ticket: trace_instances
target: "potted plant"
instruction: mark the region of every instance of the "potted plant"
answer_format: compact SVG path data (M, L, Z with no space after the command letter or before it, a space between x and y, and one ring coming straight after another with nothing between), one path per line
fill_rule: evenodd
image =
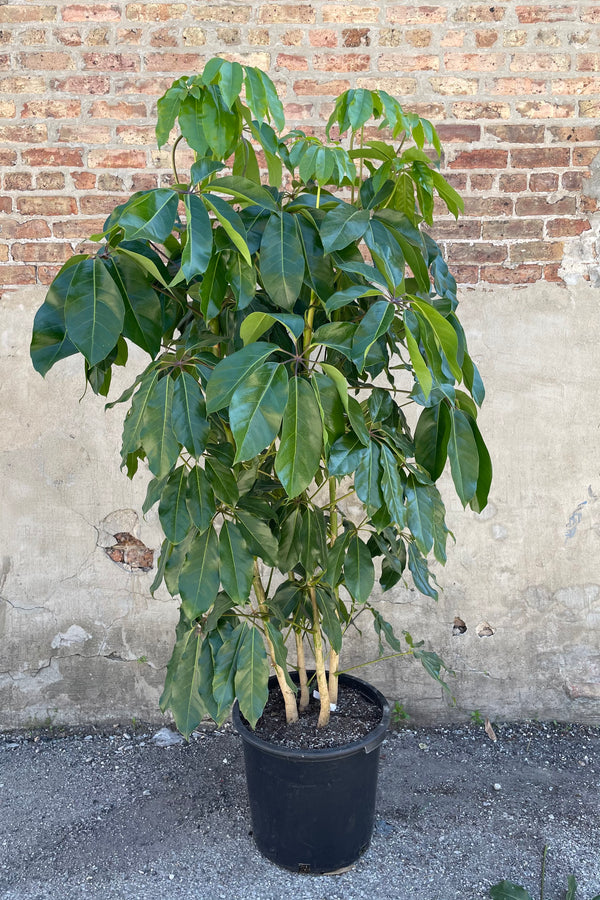
M158 102L157 143L164 146L177 121L180 129L173 147L173 185L135 193L108 216L96 255L75 255L61 269L36 316L31 351L34 366L43 376L58 361L79 351L85 359L85 377L94 392L107 396L113 366L126 364L129 341L146 351L151 359L116 403L126 403L121 460L130 478L144 459L151 473L143 512L156 505L165 537L152 590L163 583L180 602L180 618L161 702L187 737L206 715L222 723L233 705L260 794L283 795L279 810L253 811L255 835L263 852L285 865L323 871L351 863L371 837L377 754L390 713L382 696L340 670L344 634L366 616L392 655L413 654L440 681L442 661L403 632L401 640L370 600L376 577L385 592L410 574L419 592L437 598L428 556L445 563L448 529L436 482L448 461L459 499L478 511L485 506L491 478L490 460L475 419L485 392L457 315L456 285L438 245L421 225L433 225L435 202L458 215L463 201L438 171L441 148L435 129L383 91L348 90L337 99L323 136L285 129L283 108L271 79L259 69L220 59L210 59L201 75L179 78ZM320 759L329 780L345 766L327 750L295 751L309 768L290 778L279 771L290 752L284 747L255 760L262 739L252 734L268 700L271 669L291 726L312 702L309 689L319 689L318 729L324 735L341 682L379 705L380 727L336 750L350 759L338 800L325 799L313 763ZM341 824L362 814L367 821L346 838ZM178 168L184 144L192 151L189 175ZM299 846L273 849L273 834ZM407 406L416 409L414 432L406 421ZM307 673L304 651L309 647L315 674ZM331 809L354 794L353 808ZM372 767L363 778L358 756Z

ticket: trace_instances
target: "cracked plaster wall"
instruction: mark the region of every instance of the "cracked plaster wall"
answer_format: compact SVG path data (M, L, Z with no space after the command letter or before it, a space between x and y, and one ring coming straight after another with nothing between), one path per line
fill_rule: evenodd
M479 289L462 294L462 313L472 352L489 391L480 422L494 461L495 477L489 508L480 516L463 510L447 490L449 523L458 540L438 578L444 589L437 605L412 590L394 590L381 602L384 616L440 653L456 674L449 682L457 704L453 705L417 665L406 660L377 665L361 672L404 706L415 722L463 718L476 708L495 719L531 717L600 722L600 418L599 289L579 283L566 288L544 283L524 288ZM159 718L158 702L176 620L176 604L163 593L153 599L148 591L154 573L115 564L105 553L107 522L158 552L161 536L155 515L140 516L145 487L143 476L130 481L119 471L120 410L104 413L102 400L82 393L81 363L67 359L43 381L29 366L28 347L32 318L45 290L29 287L0 300L0 727L24 726L34 722L77 723ZM370 625L346 653L347 667L377 653ZM125 372L114 386L114 397L129 381ZM477 629L486 623L494 634L479 638ZM452 627L456 616L464 620L466 631Z

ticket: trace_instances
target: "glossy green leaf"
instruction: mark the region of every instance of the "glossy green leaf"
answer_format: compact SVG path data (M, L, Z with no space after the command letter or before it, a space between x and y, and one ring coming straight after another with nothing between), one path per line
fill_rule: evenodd
M186 371L182 371L175 382L172 411L172 426L175 435L180 444L184 445L192 456L199 458L205 449L209 434L209 425L206 419L206 411L203 396L198 381Z
M225 268L222 254L214 254L210 260L201 282L199 290L201 312L206 320L211 320L218 315L222 307L228 288L227 273Z
M245 345L255 342L260 337L277 322L283 325L295 342L302 335L304 327L304 320L302 316L292 314L276 313L269 313L256 311L249 314L244 320L240 328L240 335Z
M343 565L349 540L351 536L350 532L344 532L337 537L333 546L328 549L326 567L323 580L333 588L334 588L340 583Z
M199 693L200 679L200 656L205 642L195 628L187 626L184 632L180 634L167 669L167 676L164 690L160 700L161 710L171 709L178 730L188 739L207 713L206 707Z
M408 327L406 327L405 336L406 342L415 377L418 381L426 400L429 396L433 386L433 377L422 355L418 344ZM405 324L407 313L405 310Z
M409 540L408 545L408 566L413 578L414 583L418 590L425 595L431 597L437 601L438 597L438 593L431 583L433 577L427 565L427 562L420 552L415 542Z
M248 264L242 256L238 253L232 253L227 266L227 280L236 301L236 306L237 310L243 310L253 302L255 298L257 286L256 272L254 266Z
M199 197L194 194L184 194L184 201L186 216L186 240L181 259L181 268L187 281L205 272L211 257L213 240L212 226L206 208Z
M185 79L181 78L174 83L157 102L157 114L156 135L157 143L159 148L168 141L170 134L173 129L178 116L181 103L186 94Z
M187 467L179 466L171 472L161 496L159 507L159 517L163 531L169 542L175 545L180 543L185 537L191 525L191 522L186 502L187 478Z
M165 187L142 192L134 195L128 202L124 204L117 218L112 224L123 228L125 240L129 241L140 240L155 241L159 243L164 242L173 230L177 213L178 203L178 193Z
M277 345L260 342L254 342L240 350L223 358L214 369L209 379L206 391L206 403L207 413L211 414L227 406L238 387L243 384L252 373L261 366L270 355L278 350Z
M416 462L428 471L433 481L437 480L441 475L444 469L447 457L447 449L450 432L450 415L447 404L443 402L435 406L422 409L414 434L415 456Z
M343 405L336 384L332 378L324 373L314 373L312 380L313 387L320 411L324 430L323 438L326 448L344 434L346 429L346 422Z
M187 481L186 499L189 515L196 528L202 533L209 527L215 514L216 508L214 494L208 478L205 471L197 465L189 470Z
M358 497L365 504L367 511L371 516L383 505L383 498L380 485L381 473L380 453L379 446L375 441L371 440L360 460L355 473L354 482L356 492Z
M120 291L124 306L123 336L131 341L154 357L159 353L162 337L162 309L159 297L152 285L152 279L148 272L137 264L128 256L122 255L111 260L110 272Z
M288 378L285 368L281 364L265 362L260 368L253 371L235 391L230 401L229 412L230 425L236 444L235 462L251 459L267 447L277 436L288 397Z
M531 895L523 888L507 880L505 880L491 888L489 893L491 900L532 900Z
M173 378L166 376L156 382L148 399L140 434L140 438L148 460L149 467L155 476L160 477L171 469L179 457L180 447L172 428L172 412L174 388Z
M44 302L37 311L34 321L30 353L34 368L44 377L55 363L76 353L78 349L67 336L65 323L64 306L70 292L70 288L76 269L74 264L62 270L51 285ZM81 257L75 265L79 266L88 257Z
M202 118L203 96L195 97L189 94L182 100L179 112L179 124L181 132L190 147L201 157L206 157L208 150L208 144L202 122Z
M262 635L257 628L244 625L244 632L239 650L235 679L235 694L239 704L240 711L253 729L263 712L268 697L269 665Z
M203 201L214 214L230 239L249 266L252 265L251 255L248 247L246 230L240 216L221 198L213 194L204 193L202 196Z
M237 669L239 652L248 626L244 623L240 623L230 632L216 654L214 662L213 695L218 707L219 717L229 710L235 698L235 677Z
M358 602L363 603L368 600L373 589L375 574L371 554L367 546L356 533L349 541L344 562L344 582L352 597Z
M141 445L141 431L147 414L148 404L158 380L160 372L155 368L151 368L141 379L139 385L133 397L132 404L125 417L123 431L121 456L124 463L127 456L136 451Z
M348 384L343 374L334 366L322 362L321 367L324 373L335 383L343 406L346 411L348 411Z
M219 544L216 532L212 526L202 534L196 536L187 552L184 563L179 576L179 590L182 600L182 608L189 619L193 620L207 611L215 601L219 588Z
M400 475L396 458L391 449L385 444L381 445L381 460L382 468L381 487L384 500L393 522L400 529L404 528L406 521L406 508L404 504L404 487Z
M353 351L352 348L354 336L357 328L356 324L348 322L332 322L321 326L312 334L312 343L324 345L340 352L350 359Z
M238 526L225 519L220 532L219 541L220 575L223 589L236 603L243 605L247 603L252 586L254 572L253 567L254 559Z
M299 534L300 556L300 561L309 575L318 567L325 568L327 556L326 527L323 511L319 508L309 506L303 512Z
M429 486L419 484L412 474L408 478L405 485L407 523L410 531L413 535L419 549L423 556L427 556L433 546L434 540L433 536L434 528L434 506Z
M360 372L363 370L369 350L378 339L389 330L395 314L395 306L387 301L381 300L373 303L360 321L354 334L352 346L352 360Z
M475 420L469 416L469 422L471 426L477 448L479 460L477 485L474 497L470 501L471 508L476 512L480 512L486 507L493 474L492 463L489 452Z
M479 451L469 416L457 409L450 408L450 432L448 442L448 454L452 477L457 493L463 505L466 506L473 498L477 490L479 471Z
M275 470L288 496L295 497L303 491L312 481L319 465L322 446L322 428L319 407L311 383L302 377L292 377L289 382L289 389L287 402L283 416L283 422L280 445L275 459Z
M224 176L210 182L210 192L216 191L228 194L239 200L256 205L264 209L279 213L279 207L272 195L267 189L246 178L234 175L232 176Z
M367 454L367 449L362 442L355 434L351 432L343 436L336 441L331 448L328 463L329 474L338 477L352 474Z
M340 621L338 615L337 603L334 594L329 592L324 586L318 585L316 588L316 594L317 606L321 617L320 626L327 637L331 646L334 651L340 653L342 646L342 631Z
M457 359L458 347L458 340L456 332L450 323L427 302L413 297L410 304L425 317L433 330L437 341L447 360L452 373L459 383L462 379L462 371Z
M365 89L355 89L350 92L350 97L347 106L347 114L352 130L357 133L373 114L373 100L370 91Z
M353 431L365 447L369 446L371 439L369 431L366 425L364 414L360 403L353 397L348 397L348 407L347 411L349 420Z
M83 355L91 367L103 360L115 346L122 331L125 313L125 309L119 288L110 274L108 269L100 259L84 259L73 267L73 276L70 280L65 300L64 312L65 322L68 338Z
M290 213L283 212L279 214L273 213L266 224L261 243L259 267L262 280L265 288L274 303L288 310L292 310L302 287L304 276L304 257L295 219Z
M361 239L369 225L370 217L369 211L358 209L348 204L343 204L328 212L323 220L320 231L324 249L328 253L345 248L350 244Z
M300 544L300 533L302 525L302 508L298 505L294 505L286 516L282 519L280 530L278 556L278 568L284 573L291 571L298 563L300 560L301 549Z
M217 83L223 100L230 110L235 100L239 95L242 87L244 71L241 65L237 62L232 62L221 59L221 65L219 70Z
M278 553L278 543L276 538L266 522L249 512L238 508L236 514L239 529L249 549L253 555L261 558L269 565L273 566L277 565Z
M362 285L354 285L343 290L338 291L328 297L325 306L328 313L353 303L356 299L368 296L377 296L381 293L379 291Z
M231 507L235 506L239 498L239 493L236 481L229 467L213 457L207 457L205 465L205 472L215 495L226 504Z

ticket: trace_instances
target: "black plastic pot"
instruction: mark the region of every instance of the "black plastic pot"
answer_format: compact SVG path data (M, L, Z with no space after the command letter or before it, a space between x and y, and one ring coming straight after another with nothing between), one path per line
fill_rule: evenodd
M385 697L368 683L348 675L339 675L340 687L351 686L381 708L381 722L362 739L336 748L308 750L294 750L272 744L258 737L242 719L236 702L233 709L233 723L242 737L254 840L262 854L282 867L297 872L321 874L349 867L368 848L373 831L380 746L390 721L390 709ZM270 678L269 689L277 688L276 678Z

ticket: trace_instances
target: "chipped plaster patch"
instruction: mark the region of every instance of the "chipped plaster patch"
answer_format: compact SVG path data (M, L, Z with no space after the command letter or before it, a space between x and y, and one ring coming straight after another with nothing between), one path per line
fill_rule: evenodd
M91 639L92 635L87 632L80 626L74 624L69 627L66 632L56 634L51 643L51 648L56 649L63 647L69 647L78 643L82 644Z

